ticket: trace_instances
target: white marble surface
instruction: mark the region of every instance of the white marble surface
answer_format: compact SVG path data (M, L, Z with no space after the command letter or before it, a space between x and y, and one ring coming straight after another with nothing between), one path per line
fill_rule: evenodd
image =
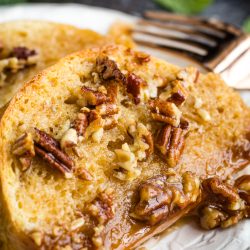
M117 11L74 4L62 4L58 5L54 4L49 5L43 4L35 4L31 5L19 5L11 7L0 7L0 22L21 19L31 19L48 20L75 25L79 27L92 29L105 35L111 23L118 20L129 22L133 22L137 19L135 18ZM145 245L148 249L157 250L230 250L241 250L250 249L250 221L244 220L236 226L225 230L216 229L218 230L206 231L202 230L193 222L188 223L166 235L163 234L148 241ZM189 62L174 56L170 55L162 59L184 66L191 63ZM242 96L246 102L250 105L250 92L242 92ZM156 55L161 57L161 55L156 53Z

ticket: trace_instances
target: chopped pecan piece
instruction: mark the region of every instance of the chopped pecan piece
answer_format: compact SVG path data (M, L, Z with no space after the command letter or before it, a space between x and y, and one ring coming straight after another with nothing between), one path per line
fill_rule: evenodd
M15 57L20 60L20 59L25 60L27 60L29 57L37 55L37 52L35 50L31 50L25 47L14 47L11 53L10 52L10 57Z
M244 175L242 176L237 179L236 178L235 185L238 189L243 191L248 192L250 193L250 175Z
M33 139L31 134L29 133L25 133L25 134L18 138L15 142L12 149L12 153L20 158L19 159L19 160L22 166L22 170L24 171L28 169L30 167L32 159L35 155L35 152Z
M167 100L167 101L175 103L178 106L182 105L185 101L188 95L188 91L186 89L182 84L181 81L176 80L171 83L171 84L173 87L171 91L171 95Z
M188 130L189 128L189 122L186 120L182 118L181 118L180 122L179 127L184 130Z
M158 99L154 100L150 100L149 103L149 107L151 111L152 118L157 121L166 123L171 125L175 127L178 127L180 123L181 113L181 112L174 103L160 100Z
M115 103L117 99L118 89L118 85L113 83L114 84L109 84L107 88L107 92L108 102L113 103Z
M130 124L127 131L128 133L134 140L132 147L133 147L133 151L136 153L138 160L143 160L146 158L147 158L153 153L154 149L154 144L152 134L142 123L138 123L134 124Z
M74 121L72 127L77 131L77 135L80 136L84 136L84 135L89 124L88 119L88 112L86 110L82 110L81 112L77 114L77 118Z
M134 52L134 55L138 63L141 64L149 62L151 58L150 59L150 55L144 52L139 51L135 51L137 52Z
M89 88L83 86L81 90L82 90L82 94L85 99L87 105L94 106L99 105L107 101L107 96L104 94L98 91L95 91Z
M91 214L98 220L99 224L103 225L107 223L109 220L113 218L114 214L112 206L113 206L113 194L112 190L106 190L102 192L97 196L97 197L92 203L89 208Z
M250 215L250 175L244 175L235 180L235 186L236 186L239 192L240 197L245 201L248 207L248 218Z
M142 79L138 76L132 73L130 73L127 78L127 92L133 96L134 102L135 104L139 104L140 102L140 95L141 89L143 86L147 86L147 83Z
M187 87L197 82L199 77L199 73L198 69L197 69L193 67L187 67L187 68L180 70L180 71L177 76L178 79L181 80L185 88L186 87Z
M87 169L82 168L78 170L76 174L80 179L87 181L91 181L93 180L93 176L92 175Z
M172 167L176 166L179 160L184 147L185 132L184 130L180 128L176 128L169 125L167 125L158 131L156 138L155 145L159 150L166 160L168 164Z
M230 185L222 182L219 178L220 177L214 177L212 178L206 179L203 183L203 188L207 191L214 194L219 196L223 199L224 199L229 202L227 203L233 202L237 202L235 201L239 200L239 196L237 192L237 189Z
M145 141L149 146L149 147L146 151L146 156L149 157L154 151L154 143L153 139L152 134L150 131L149 133L143 136L143 140L145 140Z
M235 186L226 183L219 179L219 177L214 177L203 181L203 188L205 197L200 209L200 223L203 228L208 229L212 229L216 227L220 227L225 228L233 225L237 223L242 219L250 216L249 211L250 211L248 202L249 196L249 192L243 189L249 185L249 178L244 176L235 181ZM242 191L245 195L241 196Z
M89 124L94 121L100 118L100 116L96 110L90 110L88 114L88 118Z
M60 147L59 142L58 142L52 137L48 134L36 128L35 129L35 135L34 139L35 143L35 152L45 160L51 167L56 168L64 174L66 178L71 178L72 176L72 170L74 167L74 163L72 159L65 153L60 149Z
M12 150L13 154L18 156L27 155L34 156L35 154L34 149L34 145L32 135L29 133L25 133L25 134L18 138L15 142Z
M123 180L128 180L130 181L135 179L139 176L141 172L139 168L137 168L137 161L134 154L127 143L124 143L121 149L116 149L115 151L118 168L114 170L116 171L115 172L114 176L119 179L125 181Z
M104 123L104 127L102 127L106 130L109 130L113 128L118 124L118 120L119 116L118 114L114 114L116 115L105 116Z
M125 77L120 70L117 65L115 61L111 60L106 56L98 56L96 60L96 69L102 79L106 80L110 80L113 79L117 81L125 82Z
M116 114L119 112L119 109L116 104L112 103L107 103L103 104L96 106L96 110L99 115L104 116L108 116Z
M66 131L60 141L60 145L63 150L68 149L66 148L71 148L77 145L77 139L78 141L77 132L75 129L71 128L70 129Z
M200 193L199 190L199 180L192 173L188 172L184 174L186 176L175 176L174 181L173 181L173 176L158 176L151 178L144 183L140 185L139 190L139 201L134 208L132 214L131 212L131 217L135 218L135 219L148 222L151 225L155 225L163 219L165 219L170 215L186 207L197 200Z

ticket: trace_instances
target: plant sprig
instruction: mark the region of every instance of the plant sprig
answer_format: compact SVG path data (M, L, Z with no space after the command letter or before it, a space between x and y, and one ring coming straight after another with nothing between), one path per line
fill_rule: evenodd
M185 14L196 14L202 11L214 2L214 0L155 0L155 2L166 8L167 8L175 12L177 12Z

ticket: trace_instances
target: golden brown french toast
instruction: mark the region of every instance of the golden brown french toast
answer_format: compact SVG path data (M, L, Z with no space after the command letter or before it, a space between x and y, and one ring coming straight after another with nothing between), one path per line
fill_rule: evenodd
M6 22L0 24L0 109L11 99L21 86L41 70L53 64L61 58L71 53L90 47L99 42L103 39L102 36L90 30L79 29L69 25L43 21L19 21Z
M203 75L193 68L182 69L141 52L116 45L107 45L101 48L88 49L66 57L53 66L43 71L21 89L11 102L1 120L0 131L0 152L1 178L7 247L10 249L129 249L138 245L149 237L163 230L196 206L201 198L201 181L210 177L219 176L222 182L249 162L249 127L250 113L238 94L224 84L219 76L211 73ZM207 184L213 192L217 186L212 182Z

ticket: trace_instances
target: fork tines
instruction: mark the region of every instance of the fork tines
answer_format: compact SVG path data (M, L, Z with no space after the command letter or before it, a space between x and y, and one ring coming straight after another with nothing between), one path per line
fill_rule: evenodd
M186 55L198 61L214 71L217 66L222 71L231 64L250 46L250 42L242 31L232 25L228 24L212 19L203 19L194 17L190 17L162 12L149 11L145 13L145 19L140 19L137 23L134 29L133 36L136 42L145 46L173 51ZM242 41L245 41L245 45L238 49L237 53L233 53L226 63L224 60ZM224 65L219 65L222 60Z

